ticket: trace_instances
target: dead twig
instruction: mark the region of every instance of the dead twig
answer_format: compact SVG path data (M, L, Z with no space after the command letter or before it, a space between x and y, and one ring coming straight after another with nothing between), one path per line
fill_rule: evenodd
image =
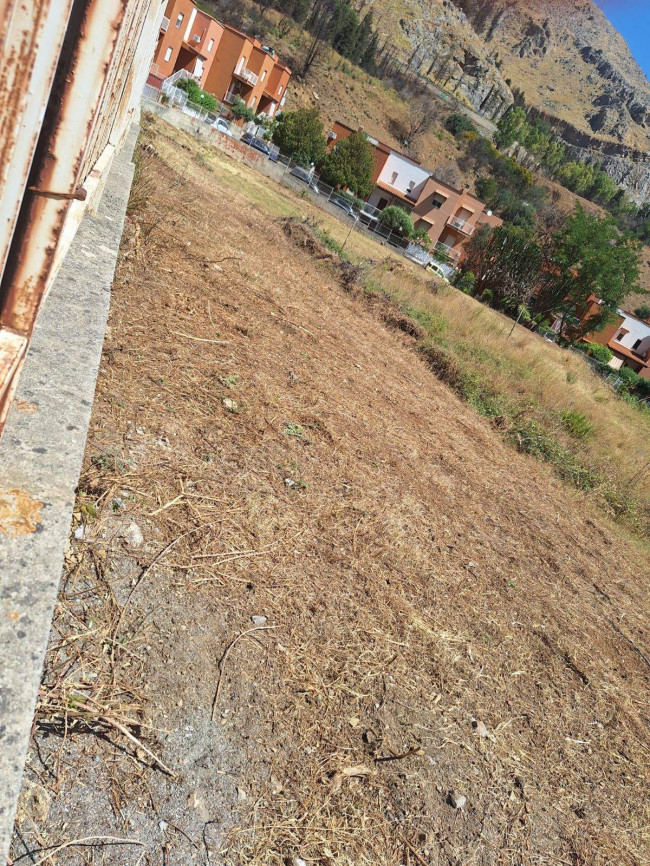
M68 848L91 845L92 846L98 843L112 845L139 845L144 851L145 843L139 840L132 840L118 837L108 836L89 836L68 841L59 845L55 846L42 857L34 861L34 866L38 866L52 859L55 855ZM140 862L141 856L138 861Z
M172 331L171 333L191 340L202 342L215 344L222 345L227 345L230 341L217 340L205 338L201 338L181 332Z
M402 833L398 831L398 834L410 852L422 866L430 866L424 859L417 851L410 841Z
M72 708L62 695L58 695L61 704L48 707L52 711L62 711L65 715L67 731L68 719L79 719L83 721L89 721L88 716L105 723L119 732L138 748L145 752L158 767L171 777L176 777L176 773L172 770L133 734L129 731L125 724L88 703L84 701L76 701ZM46 703L41 702L40 709L44 710L48 708ZM52 693L48 693L46 699L52 700ZM140 724L131 720L126 720L131 724Z
M417 755L422 754L422 750L420 746L416 746L409 749L403 753L399 754L394 754L389 756L381 757L375 757L374 759L377 763L381 762L385 762L399 760L409 757L413 755Z
M246 631L242 632L234 638L226 648L220 659L218 664L219 672L216 689L211 708L211 721L214 721L215 713L221 690L223 678L223 672L226 661L231 651L239 640L257 631L264 630L269 630L277 628L279 626L256 626Z

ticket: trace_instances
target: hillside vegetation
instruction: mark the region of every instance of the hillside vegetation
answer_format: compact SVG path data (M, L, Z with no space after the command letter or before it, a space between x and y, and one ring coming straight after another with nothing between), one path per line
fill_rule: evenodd
M296 21L267 4L263 7L248 0L233 6L215 0L204 4L213 12L252 32L262 34L293 65L294 73L286 108L291 111L301 107L317 106L327 129L338 119L358 128L417 159L442 179L457 186L468 185L501 216L531 228L536 223L555 223L562 214L570 214L577 200L589 211L600 211L599 206L560 186L550 179L557 170L557 158L551 169L533 173L534 184L522 189L497 169L494 178L498 194L493 201L485 192L484 175L495 161L471 140L476 134L452 135L448 123L462 108L449 95L428 86L425 78L416 76L412 64L405 76L406 65L390 60L394 40L379 42L377 72L384 76L382 81L342 57L325 43L320 47L315 61L304 78L299 75L305 57L313 46L313 36ZM629 201L616 197L610 204L622 229L632 229L642 238L643 217L629 214ZM650 248L646 247L642 256L639 290L628 293L626 305L630 310L644 302L643 292L650 291ZM571 175L571 187L575 189L586 179L573 177L581 166L570 153L564 154L560 139L552 148L560 160L562 170ZM611 197L616 187L607 175L594 169L593 195ZM524 158L524 164L541 165L535 146ZM452 83L447 87L462 104L463 92ZM276 5L290 13L293 5L276 0ZM491 133L479 125L481 133L490 137ZM384 20L373 13L373 22Z

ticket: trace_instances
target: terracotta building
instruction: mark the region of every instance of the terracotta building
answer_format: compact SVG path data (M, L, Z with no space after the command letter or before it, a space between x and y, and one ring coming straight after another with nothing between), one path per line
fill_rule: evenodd
M485 224L495 227L502 224L502 220L492 214L481 200L469 193L468 189L459 190L436 178L432 172L422 167L418 162L371 137L367 136L374 149L375 162L373 174L374 191L368 198L369 204L379 212L390 205L398 205L408 212L413 219L416 229L425 229L434 248L447 255L455 265L462 259L464 245L478 227ZM328 137L328 146L333 148L338 140L346 138L356 130L336 121Z
M411 215L416 229L425 229L435 247L447 255L456 263L462 259L464 245L477 229L484 225L495 227L502 225L502 220L491 213L479 198L469 193L468 188L459 190L431 176L420 191Z
M209 15L196 8L191 0L168 0L164 17L161 24L159 37L149 78L149 83L158 86L168 77L181 69L186 69L204 88L212 62L217 54L224 29L222 25Z
M212 62L205 80L204 88L226 104L231 104L236 96L240 97L248 107L272 117L285 100L287 87L292 71L279 61L278 55L270 48L242 31L229 25L223 25L223 32L219 45L219 49Z
M291 70L280 62L277 54L258 40L229 25L224 25L195 7L193 0L168 0L148 83L159 88L165 79L182 69L187 70L206 91L216 96L222 103L231 104L237 94L256 113L272 117L284 103Z
M611 350L614 356L608 365L616 370L626 365L643 378L650 379L650 324L629 312L619 309L615 320L599 331L595 331L586 335L585 341L605 345ZM589 300L588 309L582 318L583 322L601 313L601 304L593 295Z

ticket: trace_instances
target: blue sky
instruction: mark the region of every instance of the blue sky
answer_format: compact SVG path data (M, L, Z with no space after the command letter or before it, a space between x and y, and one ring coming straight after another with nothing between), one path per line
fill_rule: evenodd
M624 36L636 60L650 80L650 0L595 0L617 30Z

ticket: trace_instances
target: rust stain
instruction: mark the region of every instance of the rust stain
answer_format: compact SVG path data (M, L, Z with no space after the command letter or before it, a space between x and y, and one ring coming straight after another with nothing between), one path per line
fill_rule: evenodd
M6 618L11 621L14 622L18 621L20 617L20 612L15 610L14 611L10 611L6 613Z
M15 410L28 414L35 414L37 411L37 404L27 401L20 400L16 400L13 405Z
M10 537L14 538L34 532L41 521L40 511L44 503L30 497L28 492L14 488L6 491L0 490L0 532Z

